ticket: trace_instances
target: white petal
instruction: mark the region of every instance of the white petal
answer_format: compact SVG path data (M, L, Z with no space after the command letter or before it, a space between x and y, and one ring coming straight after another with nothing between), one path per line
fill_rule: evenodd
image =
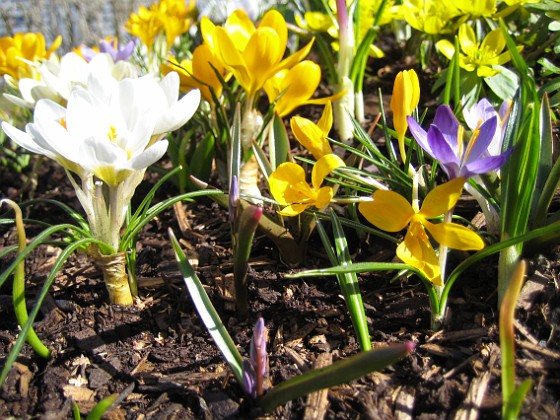
M130 161L130 168L137 171L138 170L144 169L156 162L164 155L167 149L168 145L168 140L161 140L148 148L142 153Z

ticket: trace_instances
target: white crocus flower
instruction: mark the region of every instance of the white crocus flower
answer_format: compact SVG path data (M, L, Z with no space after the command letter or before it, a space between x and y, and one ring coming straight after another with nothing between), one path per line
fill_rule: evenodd
M89 74L86 87L76 86L69 95L66 108L51 99L40 99L36 104L33 122L26 125L24 132L5 122L1 125L8 136L23 148L46 156L59 162L66 170L80 202L86 213L92 235L112 248L114 254L102 255L98 252L92 252L93 257L102 270L112 303L133 304L125 268L124 252L119 252L120 234L131 199L147 168L161 158L167 149L168 141L162 139L166 132L177 129L190 119L198 107L201 93L196 89L178 100L179 80L177 73L170 73L162 81L149 77L117 81L105 72Z
M22 97L5 94L8 99L19 106L33 108L39 99L50 99L62 105L66 104L73 89L77 86L87 88L90 75L94 74L98 77L111 78L115 80L121 80L127 78L135 78L139 75L134 65L125 61L114 62L109 54L103 53L97 54L89 63L73 51L64 55L59 61L54 59L43 62L38 69L40 76L39 80L28 78L20 79L17 87Z
M82 205L87 214L94 237L118 249L119 233L130 200L147 167L154 163L162 157L168 146L167 140L158 140L167 132L178 128L191 118L200 103L200 93L196 89L178 100L179 79L176 73L170 73L162 82L154 78L126 79L119 81L109 81L105 75L90 74L87 90L77 86L69 96L66 108L49 99L39 100L35 109L33 123L27 124L25 132L17 129L5 122L1 125L7 135L22 147L55 160L69 171L74 173L81 182L81 187L74 176L70 176ZM100 203L107 196L111 202ZM105 191L104 195L97 190L102 187Z

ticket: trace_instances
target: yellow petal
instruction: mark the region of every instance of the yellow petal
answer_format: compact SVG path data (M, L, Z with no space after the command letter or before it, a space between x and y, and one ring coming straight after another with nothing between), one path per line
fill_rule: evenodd
M478 48L477 45L477 41L475 33L472 27L468 24L462 24L459 28L458 35L459 43L461 48L464 52L468 54L468 50L469 51L474 48Z
M317 124L322 132L323 136L328 136L332 127L333 123L333 119L332 104L329 100L325 105L321 116Z
M302 48L281 61L277 67L276 72L286 68L291 68L297 63L303 60L309 53L314 42L314 37L307 45Z
M334 154L327 154L319 159L314 166L312 170L312 185L315 190L319 190L320 187L324 180L327 175L337 168L345 165L344 161L338 156Z
M256 30L254 24L243 9L236 9L227 19L224 25L224 28L231 38L237 49L244 51L251 37Z
M265 28L258 28L251 37L243 54L246 63L246 67L250 77L250 82L249 86L242 85L246 91L251 98L256 92L262 88L267 80L276 73L277 65L281 61L285 46L281 46L278 34L271 28L263 27Z
M216 26L207 16L203 16L200 23L201 31L202 36L205 43L212 49L214 49L214 35Z
M220 62L234 74L234 76L244 89L248 91L251 85L251 76L244 58L238 50L226 31L221 27L215 27L214 38L216 57Z
M397 134L399 145L399 149L403 162L406 157L404 146L404 139L406 131L408 127L406 117L412 115L413 110L418 106L420 91L418 77L414 70L405 71L398 72L395 80L392 95L390 103L390 107L393 113L393 125Z
M403 196L393 191L377 190L373 196L374 202L363 202L359 204L358 208L361 214L372 224L382 230L389 232L398 232L406 227L415 213L410 204Z
M445 222L434 224L424 220L424 225L428 231L439 244L454 249L467 251L468 250L479 250L484 248L484 243L481 237L475 232L463 226L449 222Z
M334 192L332 188L328 186L323 186L325 187L320 188L317 194L317 197L315 203L315 207L320 210L327 207L334 195Z
M306 60L297 64L291 69L287 71L283 70L277 74L283 75L278 94L283 93L276 103L275 109L279 116L283 117L287 115L297 108L308 103L309 100L316 90L321 80L321 69L317 64L308 60ZM271 80L275 80L276 76L265 83L265 90L268 92L267 86Z
M502 30L499 28L488 33L481 43L480 50L486 52L490 57L494 57L499 55L503 51L506 46L506 42Z
M323 131L313 122L305 118L299 116L295 116L290 119L291 130L298 142L312 154L316 160L318 160L325 155L332 154L332 149L327 139L323 135Z
M436 43L436 47L447 59L452 60L453 57L455 53L455 48L453 44L448 40L441 40Z
M439 260L428 238L421 225L417 223L411 223L404 240L397 248L396 253L397 257L407 264L417 268L435 285L443 285L441 278L441 274L439 264Z
M316 194L307 183L305 179L305 172L303 168L295 163L285 162L279 166L269 177L269 188L272 196L280 205L287 205L295 203L314 202Z
M284 207L282 210L277 211L277 213L283 216L293 217L301 213L307 209L310 205L311 204L295 204Z
M465 180L463 177L459 177L438 186L428 193L422 204L419 214L427 218L431 218L439 216L446 213L454 207L460 197Z
M304 18L307 25L307 29L311 31L322 32L326 32L333 24L330 16L324 13L318 12L307 12L304 14Z
M269 27L275 31L279 37L280 43L283 47L282 55L283 55L287 44L288 31L285 19L284 18L281 13L275 10L269 10L263 17L259 25L259 28Z

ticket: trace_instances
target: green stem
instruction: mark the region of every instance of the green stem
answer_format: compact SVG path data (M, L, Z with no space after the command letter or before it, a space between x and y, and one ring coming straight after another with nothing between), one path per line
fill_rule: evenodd
M29 318L26 305L25 294L25 260L22 260L16 267L14 275L13 288L13 299L15 315L20 326L23 326ZM6 203L14 210L15 216L15 222L18 235L18 253L22 253L26 247L26 236L22 213L20 208L14 201L7 199L3 199L0 203ZM49 359L51 356L50 350L43 344L36 334L32 327L28 331L26 339L36 353L45 358Z

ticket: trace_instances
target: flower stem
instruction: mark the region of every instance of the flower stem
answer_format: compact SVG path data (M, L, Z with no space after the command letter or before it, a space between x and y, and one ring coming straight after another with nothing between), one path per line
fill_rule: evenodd
M121 252L109 255L102 255L97 249L93 256L95 262L102 272L104 280L109 296L111 304L126 305L132 305L133 301L126 271L126 260L125 253Z

